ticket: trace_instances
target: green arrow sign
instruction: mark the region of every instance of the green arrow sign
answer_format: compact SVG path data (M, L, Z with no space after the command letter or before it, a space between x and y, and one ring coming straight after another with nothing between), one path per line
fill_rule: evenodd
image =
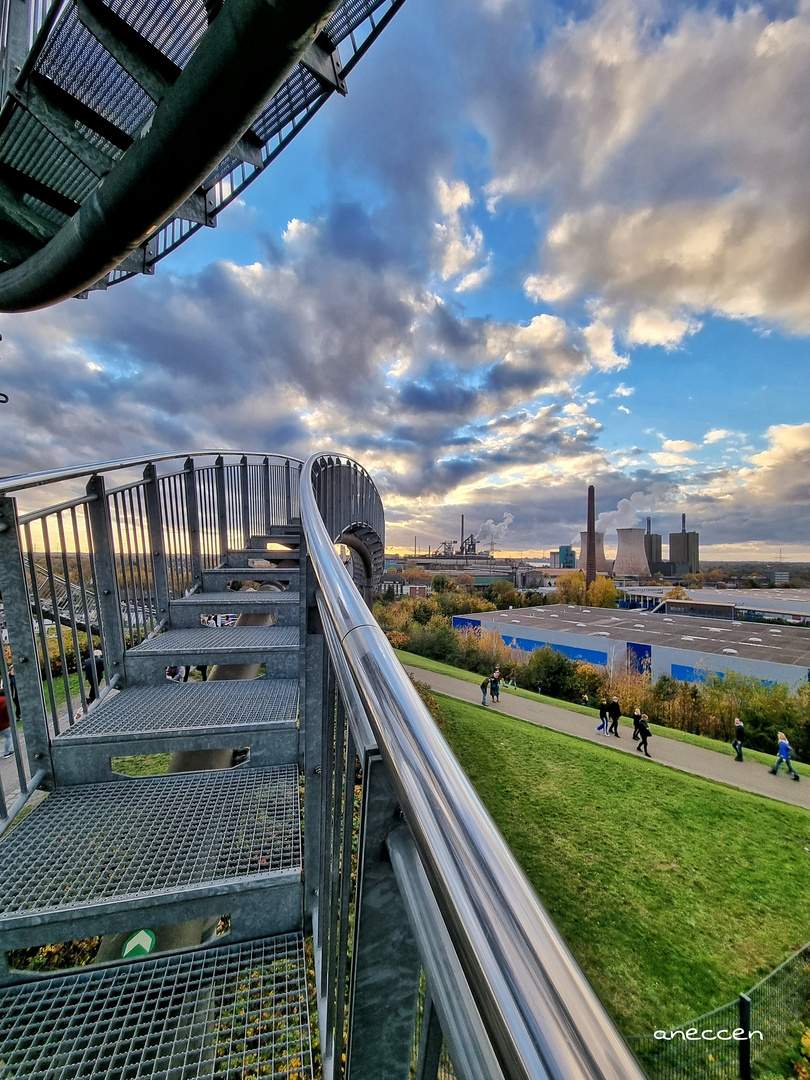
M155 943L155 935L151 930L143 929L136 932L129 937L124 944L122 952L122 958L130 958L149 954L154 949Z

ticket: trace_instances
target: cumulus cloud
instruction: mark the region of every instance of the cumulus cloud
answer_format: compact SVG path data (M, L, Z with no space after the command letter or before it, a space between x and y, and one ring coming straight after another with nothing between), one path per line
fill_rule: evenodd
M468 269L483 256L483 233L477 225L465 226L462 220L462 211L470 207L474 200L467 184L460 180L449 182L440 177L437 184L437 199L439 207L445 218L444 222L436 223L434 227L434 240L438 258L440 278L444 281L468 271L456 291L465 291L476 287L482 283L486 276L486 266L474 271Z
M619 383L609 395L611 397L629 397L635 392L635 388L626 386L624 383Z
M587 16L565 22L548 35L546 49L529 56L515 38L527 31L534 5L511 9L514 38L502 24L498 55L504 58L485 85L471 90L494 155L495 173L486 190L492 203L545 201L550 209L551 224L540 253L540 267L524 281L527 294L540 302L559 303L596 295L612 308L612 322L628 343L674 347L699 329L702 312L755 321L803 334L810 328L810 210L803 184L810 165L810 117L800 104L810 95L810 4L801 3L775 15L767 5L743 5L723 14L712 5L676 10L640 0L607 0Z
M704 444L713 444L726 439L733 434L731 431L724 429L712 429L706 433L703 440Z
M662 443L662 450L680 454L696 448L697 444L687 440L676 440L664 439Z

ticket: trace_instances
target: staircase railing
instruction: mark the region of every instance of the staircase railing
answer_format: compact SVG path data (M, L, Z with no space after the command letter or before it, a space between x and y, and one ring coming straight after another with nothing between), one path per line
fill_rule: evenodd
M328 718L319 757L308 742L307 792L332 811L321 815L317 890L309 893L314 930L326 1077L337 1076L344 1053L350 1080L408 1075L421 966L428 985L415 1076L437 1076L442 1032L456 1075L463 1079L629 1080L642 1074L442 736L336 554L334 544L347 530L355 535L381 528L383 508L368 475L354 462L320 455L309 459L302 472L301 509L307 548L307 706ZM359 760L360 824L356 867L352 867L350 818L355 811L355 756ZM353 913L352 967L348 983L348 1021L344 1024L345 950Z
M124 653L166 623L169 601L200 587L202 571L222 564L229 549L245 549L251 537L299 520L298 492L301 461L284 457L211 450L194 453L128 459L0 479L0 587L5 625L0 653L0 674L12 714L19 708L24 731L11 724L16 770L11 783L0 776L0 833L35 789L54 786L49 744L112 685L125 683ZM69 498L43 508L41 490L56 486ZM101 653L101 665L91 659L95 648Z

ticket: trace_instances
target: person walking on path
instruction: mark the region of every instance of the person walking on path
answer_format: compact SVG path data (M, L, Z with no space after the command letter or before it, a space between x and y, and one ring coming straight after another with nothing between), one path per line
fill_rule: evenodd
M3 735L3 758L13 756L13 749L11 725L6 697L4 692L0 689L0 731Z
M618 697L614 695L611 702L608 706L608 715L610 719L610 725L608 731L608 735L612 734L619 738L618 727L618 721L621 715L621 708L619 702Z
M94 649L92 655L87 658L84 666L86 679L89 689L86 700L88 705L94 701L97 695L97 690L101 688L102 677L104 670L104 663L102 654L100 649Z
M500 677L500 670L497 666L490 679L490 695L493 702L498 703L499 701Z
M777 757L773 768L769 771L776 776L782 763L784 762L793 780L799 781L799 775L793 767L791 762L792 752L787 736L783 732L778 732L778 746Z
M635 742L641 738L640 732L640 722L642 718L642 714L640 709L636 706L633 715L634 728L632 738Z
M637 749L640 753L643 749L645 756L650 757L647 747L647 741L651 734L651 730L649 724L647 714L642 714L637 721L634 720L637 725L639 744Z
M602 698L599 707L599 713L600 723L596 729L596 733L606 736L608 735L608 715L607 711L608 707L606 698Z
M736 716L734 722L735 728L734 739L732 743L736 756L735 761L743 762L744 726L742 720Z
M481 682L480 687L482 694L482 706L488 707L487 697L487 693L490 683L490 677L488 676Z

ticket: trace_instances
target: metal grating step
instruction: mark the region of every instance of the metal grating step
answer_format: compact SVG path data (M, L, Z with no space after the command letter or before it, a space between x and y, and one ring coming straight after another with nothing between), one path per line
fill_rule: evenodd
M180 658L185 655L194 656L209 655L214 658L220 654L227 660L227 654L251 652L258 656L272 650L297 648L299 644L299 632L297 627L235 627L207 627L172 629L145 641L127 652L128 657L137 656L156 655Z
M208 568L202 571L204 589L212 583L216 583L215 587L221 587L221 583L231 580L237 580L278 582L298 582L300 573L300 566L288 567L231 567Z
M123 739L145 735L234 728L242 729L284 723L295 723L298 713L299 687L296 679L258 679L249 681L193 682L182 684L167 682L163 685L128 688L91 711L57 737L56 742L85 742L97 739Z
M298 769L293 765L275 768L193 773L54 790L40 806L0 841L0 931L19 922L21 917L57 913L164 894L290 870L300 871L301 857Z
M300 608L300 595L298 591L265 589L260 591L248 590L226 590L205 592L170 601L171 622L173 627L191 627L200 625L200 615L276 613L279 625L297 625Z
M313 1077L303 940L297 933L274 938L89 969L78 973L0 989L0 1060L3 1080L54 1080L59 1077L87 1080L188 1080L263 1077L309 1080Z
M281 606L298 606L300 602L300 595L298 591L284 590L277 591L233 590L224 590L199 593L180 599L170 601L170 606L179 608L192 607L198 610L215 612L220 611L224 613L237 612L245 608L252 610L267 607L269 611Z

